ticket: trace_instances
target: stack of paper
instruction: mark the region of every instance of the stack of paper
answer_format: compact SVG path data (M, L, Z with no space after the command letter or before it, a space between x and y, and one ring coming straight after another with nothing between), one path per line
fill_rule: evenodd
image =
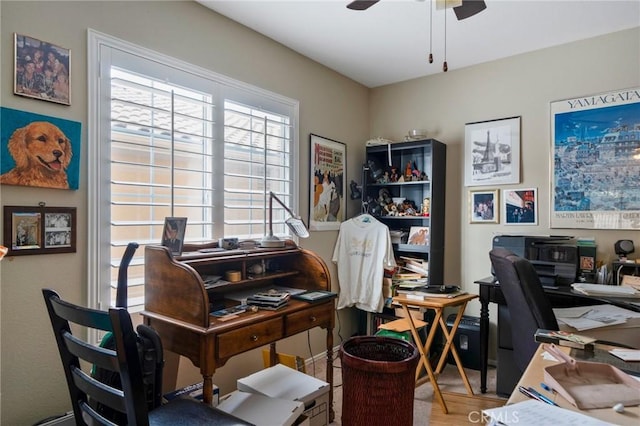
M573 283L572 287L575 291L586 295L595 296L624 297L640 297L640 292L631 287L623 286L618 286L599 284Z

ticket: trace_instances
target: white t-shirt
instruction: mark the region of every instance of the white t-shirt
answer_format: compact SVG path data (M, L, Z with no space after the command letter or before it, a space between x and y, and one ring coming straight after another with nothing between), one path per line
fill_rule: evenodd
M381 312L384 305L382 292L384 269L390 269L396 266L388 227L368 214L364 214L341 223L337 242L334 251L332 261L337 264L340 290L337 309L341 309L352 306L371 312Z

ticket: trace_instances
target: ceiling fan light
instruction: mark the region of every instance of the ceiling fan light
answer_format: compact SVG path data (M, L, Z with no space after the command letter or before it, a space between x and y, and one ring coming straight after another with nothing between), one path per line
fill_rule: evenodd
M453 8L455 13L458 20L462 20L472 16L480 12L486 8L486 3L482 0L462 0L461 5Z
M352 10L359 10L357 11L365 10L377 3L380 0L355 0L357 1L353 1L347 5L347 9L348 8Z

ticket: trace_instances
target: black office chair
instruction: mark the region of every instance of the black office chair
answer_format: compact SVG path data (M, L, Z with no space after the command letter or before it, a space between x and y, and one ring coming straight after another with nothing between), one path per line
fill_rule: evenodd
M148 409L138 351L137 338L128 311L123 308L112 308L107 312L81 307L62 300L55 291L43 288L43 294L54 332L64 369L73 408L76 425L116 425L96 411L95 406L99 403L125 414L129 426L146 425L249 425L251 424L191 398L179 398L152 410ZM116 351L96 346L71 333L70 323L77 327L114 333L116 345ZM122 391L96 379L87 370L94 364L102 368L119 372L122 385Z
M511 321L512 339L515 362L520 371L524 372L539 345L534 339L534 335L537 329L559 330L559 326L549 300L545 294L536 270L528 260L520 257L505 248L494 248L489 254L494 271L506 301Z

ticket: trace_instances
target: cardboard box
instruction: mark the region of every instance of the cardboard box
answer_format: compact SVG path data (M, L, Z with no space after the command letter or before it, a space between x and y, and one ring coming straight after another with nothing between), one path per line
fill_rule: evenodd
M204 400L203 399L203 382L199 382L191 385L186 386L163 395L163 399L167 402L181 396L187 395L200 401ZM214 383L213 388L213 393L212 406L215 407L219 404L219 388Z
M223 397L217 408L248 422L257 425L275 425L290 426L294 425L303 414L304 410L304 403L301 401L295 401L278 398L272 398L261 394L239 391L235 391Z
M330 387L328 383L280 364L278 364L237 380L237 387L239 391L256 393L271 397L303 402L305 409L304 414L309 417L311 426L323 426L328 424L329 402L329 391Z

